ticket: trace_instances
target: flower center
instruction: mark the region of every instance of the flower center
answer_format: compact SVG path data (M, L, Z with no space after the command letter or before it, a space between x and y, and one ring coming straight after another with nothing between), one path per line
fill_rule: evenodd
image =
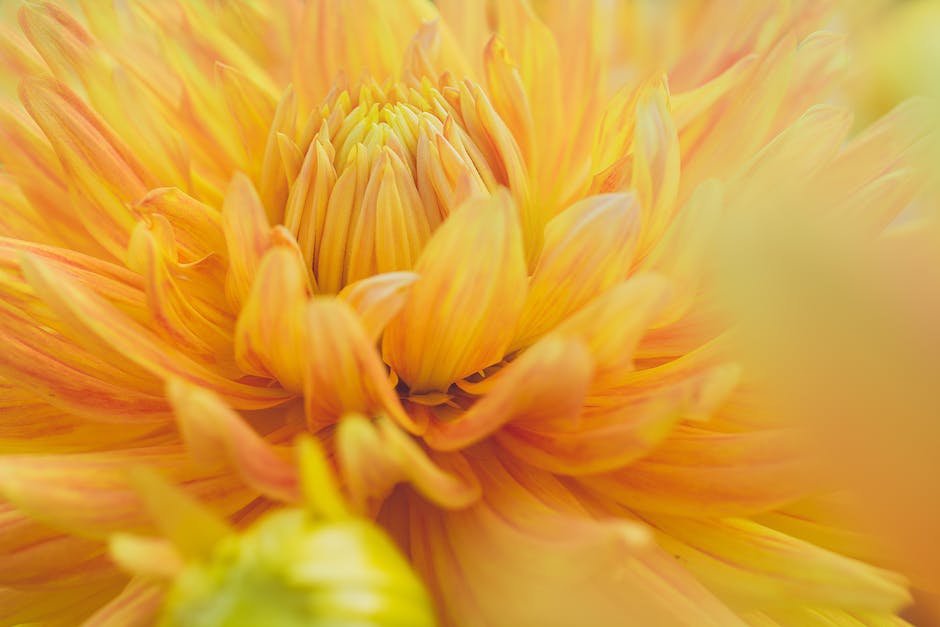
M381 273L411 269L432 232L458 205L471 196L491 191L500 186L518 187L525 175L514 171L523 168L514 140L478 87L470 83L446 83L444 78L439 86L425 80L417 84L393 83L382 85L367 79L355 89L336 87L317 112L310 116L300 147L306 151L300 171L290 187L284 218L285 226L295 235L307 262L311 264L321 292L334 294L347 284Z

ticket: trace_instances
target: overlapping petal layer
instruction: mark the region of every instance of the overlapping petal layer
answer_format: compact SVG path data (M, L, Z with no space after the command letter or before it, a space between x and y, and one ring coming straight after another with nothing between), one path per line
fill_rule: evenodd
M150 625L161 601L161 586L121 575L106 553L123 566L152 562L151 574L169 575L210 542L151 512L174 504L173 495L128 467L146 465L239 527L303 494L291 445L299 433L313 433L325 446L350 508L382 522L423 577L445 625L590 625L883 624L909 599L902 581L873 565L863 535L841 530L812 504L822 489L798 430L769 418L717 312L710 236L768 194L800 179L801 195L853 227L876 236L919 192L924 113L909 103L846 144L851 114L823 102L843 68L844 36L815 30L828 20L828 2L621 3L364 0L97 3L81 0L77 12L55 3L30 3L20 11L20 29L0 32L0 56L21 81L17 96L0 80L0 135L9 147L0 158L0 522L0 623ZM185 556L160 540L112 534L143 531L167 536ZM222 521L199 527L228 533Z

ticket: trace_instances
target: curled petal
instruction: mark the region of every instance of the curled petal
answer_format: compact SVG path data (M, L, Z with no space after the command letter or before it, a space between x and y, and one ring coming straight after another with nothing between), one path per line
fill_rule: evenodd
M412 287L406 304L385 330L383 352L394 370L410 387L412 392L445 391L452 383L500 360L511 338L512 329L522 309L526 280L526 272L519 229L512 202L507 192L499 191L489 198L471 200L452 215L435 233L418 260L414 271L421 276Z
M269 443L214 394L178 379L171 379L167 385L167 396L174 408L187 449L198 463L216 468L220 465L232 464L248 485L269 497L286 501L295 501L299 500L297 469Z
M161 216L152 216L152 223L155 228L149 229L145 223L139 223L132 234L128 252L128 266L140 272L144 279L152 325L164 338L206 365L220 372L238 376L231 359L225 357L231 347L231 335L203 315L184 291L189 286L174 274L176 246L172 238L172 228L167 220Z
M477 401L468 411L451 421L432 421L424 438L432 448L443 450L455 450L483 439L511 421L524 421L528 424L545 427L572 422L579 417L592 374L592 360L583 344L578 341L549 336L527 350L515 361L497 375L488 393Z
M497 436L499 443L515 455L533 465L559 474L579 476L609 471L622 467L647 454L668 437L680 420L703 420L708 418L733 390L738 381L739 369L733 365L722 365L674 383L647 390L647 394L618 403L586 407L576 423L549 428L537 423L520 423L511 425Z
M412 272L394 272L376 275L348 285L339 294L339 298L349 303L358 315L369 337L377 342L388 322L401 310L405 304L410 286L420 277Z
M174 239L179 248L180 262L189 263L204 259L207 255L224 255L226 248L226 242L220 215L218 210L194 199L178 188L163 187L151 190L135 204L136 210L145 216L156 214L164 216L173 228Z
M397 423L412 432L416 431L416 425L406 413L389 381L387 371L372 343L349 305L335 297L314 298L308 305L305 312L307 329L305 352L304 396L308 423L313 431L334 421L346 412L360 412L370 415L385 413Z
M340 421L336 435L337 454L339 465L352 501L360 510L374 512L398 482L407 482L431 502L449 509L465 507L479 498L480 489L468 467L459 455L429 457L418 444L389 421L380 418L373 423L360 416L348 415ZM438 465L442 460L446 465L443 469Z

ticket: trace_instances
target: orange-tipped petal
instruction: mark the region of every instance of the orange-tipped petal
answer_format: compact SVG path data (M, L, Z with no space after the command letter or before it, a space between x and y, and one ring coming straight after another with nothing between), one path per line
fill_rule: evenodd
M178 379L171 379L167 385L167 396L173 407L187 448L196 462L214 468L231 463L248 485L265 495L279 500L297 501L299 497L297 469L268 442L214 394Z
M32 285L47 303L73 328L124 354L130 361L160 377L179 376L195 384L216 390L236 408L262 408L278 404L290 397L284 390L246 385L220 377L188 358L172 346L153 337L144 329L120 313L111 305L39 259L26 254L22 262L23 271Z
M0 551L4 557L0 564L0 586L43 589L61 589L81 583L89 583L113 577L113 567L104 556L100 542L66 535L55 529L41 524L5 503L0 509Z
M117 573L107 582L95 582L88 584L80 584L51 595L45 590L6 588L0 588L0 621L9 625L35 624L39 622L59 626L76 625L114 597L126 583L126 577ZM50 617L55 621L50 623Z
M383 351L392 367L414 392L443 391L452 383L500 360L511 338L512 328L521 312L526 288L526 273L519 228L512 202L507 192L500 191L490 198L471 200L445 221L426 246L414 270L420 277L412 287L406 304L385 330Z
M346 412L359 412L371 415L386 413L398 424L413 432L417 428L404 410L389 381L386 369L371 341L349 305L335 297L314 298L308 305L305 312L307 328L305 363L304 393L308 424L315 430L334 421Z
M275 247L268 251L262 259L249 294L239 315L235 337L235 358L244 371L261 376L273 376L287 389L297 392L303 391L305 355L297 353L298 346L304 346L306 330L304 307L309 297L306 272L295 252L285 247Z
M534 425L558 425L572 422L580 415L593 371L591 357L581 342L549 336L527 350L517 359L496 376L490 390L462 415L450 421L433 421L424 437L431 447L442 450L455 450L481 440L508 423L519 420Z
M70 184L77 209L84 225L100 244L120 260L124 258L127 242L137 218L127 204L139 200L153 183L145 169L118 136L101 121L76 95L61 84L53 80L36 78L25 81L21 87L20 94L25 106L47 137L58 155Z
M399 312L406 302L410 286L420 277L412 272L393 272L376 275L348 285L339 294L339 298L350 304L358 315L369 337L375 341L379 339L389 321Z
M249 178L241 173L237 173L232 179L227 189L221 216L230 262L230 267L226 282L226 292L232 304L238 309L248 296L256 272L264 253L270 245L270 229L263 205Z
M169 342L207 366L230 376L239 376L231 358L225 355L230 352L232 340L228 332L202 314L185 290L192 291L188 282L180 280L174 272L177 268L176 247L170 224L162 215L151 216L152 229L141 221L133 231L128 251L128 266L140 272L144 279L152 326Z

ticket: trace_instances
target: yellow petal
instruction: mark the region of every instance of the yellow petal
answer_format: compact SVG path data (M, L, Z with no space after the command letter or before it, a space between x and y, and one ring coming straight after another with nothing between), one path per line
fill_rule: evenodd
M78 331L90 342L109 347L126 357L129 361L159 377L179 376L201 386L216 390L236 408L261 408L279 404L289 398L289 393L282 390L247 385L223 378L190 359L172 346L151 335L147 330L125 316L104 300L37 258L27 255L22 260L23 272L45 302L53 308L65 324Z
M233 531L230 526L219 516L203 504L171 484L152 468L137 466L130 470L130 480L143 506L163 536L170 540L184 558L195 559L207 558L218 543Z
M603 292L626 277L639 230L639 209L633 194L607 194L591 197L574 204L549 222L545 230L545 242L531 279L525 305L510 349L523 346L555 326L598 294Z
M301 249L305 262L312 267L318 267L319 252L321 248L320 237L323 233L328 203L336 180L336 175L331 158L323 144L316 139L311 142L305 155L296 179L290 188L286 205L284 221L285 226L295 237Z
M406 0L393 6L381 0L315 0L305 5L298 36L299 43L294 59L294 81L309 102L317 103L326 95L337 73L343 72L348 76L357 77L367 71L381 81L396 74L408 42L423 21L433 21L437 14L432 5L415 0ZM365 48L359 44L366 40L371 44Z
M664 87L650 89L640 94L636 111L636 124L633 145L633 170L630 188L636 191L642 213L643 229L640 244L640 256L644 255L653 244L658 241L667 227L676 209L675 204L679 189L680 154L678 135L667 104L668 93Z
M305 331L304 306L308 299L306 272L297 256L287 248L277 247L270 250L262 260L250 292L238 318L235 337L235 358L244 371L261 376L273 376L287 389L300 393L303 388L305 356L297 353L297 348L305 343ZM273 308L272 303L279 303Z
M512 62L504 44L498 37L494 36L488 41L484 54L484 67L486 74L488 91L495 109L506 123L518 143L523 158L529 163L533 161L534 122L523 83L518 69Z
M762 146L777 129L774 125L776 116L783 101L792 72L796 43L792 34L780 39L758 62L751 66L748 78L740 83L733 93L736 97L714 118L707 122L707 130L701 139L683 154L681 189L678 195L681 203L694 188L708 178L723 178L733 173Z
M232 179L226 192L221 218L231 266L226 281L226 293L234 307L238 309L248 296L254 276L262 257L270 244L270 229L263 205L249 178L241 173L237 173Z
M281 157L278 138L281 134L292 138L296 132L297 100L293 87L289 84L283 94L273 115L265 143L260 175L259 193L266 210L269 222L275 224L283 222L285 217L284 210L288 194L288 175L285 170L285 165Z
M378 273L411 270L430 235L430 226L423 211L414 211L421 203L412 175L403 161L386 147L373 165L363 193L362 200L350 229L348 244L346 282L361 280Z
M795 433L785 430L769 430L738 433L718 433L682 425L659 447L648 456L619 471L580 479L585 486L632 508L685 516L713 516L748 515L772 509L803 496L810 487L812 474L804 441Z
M112 560L125 571L143 577L168 580L176 576L185 566L183 558L170 541L163 538L151 537L122 533L116 533L109 538L108 551Z
M394 272L376 275L348 285L339 293L338 297L351 305L358 315L369 337L377 341L388 323L400 310L405 304L410 286L418 279L418 275L412 272Z
M144 216L157 214L165 217L173 228L174 238L179 247L181 261L185 263L195 262L211 254L225 257L225 238L218 210L198 201L177 188L159 188L149 191L136 205L136 209Z
M240 131L243 145L252 165L252 172L256 177L260 176L263 155L258 148L265 144L277 103L273 97L246 74L228 65L217 63L215 69L219 84L236 126Z
M230 333L202 315L184 289L190 288L190 284L174 275L176 247L170 224L163 216L153 216L151 223L154 228L150 228L142 222L133 230L127 256L127 266L137 271L144 277L148 304L151 315L151 324L166 340L196 359L219 372L236 377L240 375L234 367L234 362L225 356L230 352L232 340Z
M699 291L706 273L708 255L712 239L717 231L724 201L722 184L710 179L696 189L688 201L682 208L660 240L637 266L636 272L655 272L669 279L673 287L673 297L658 317L654 326L663 327L678 321L689 312L699 295Z
M595 375L592 389L599 390L616 385L633 370L634 351L638 343L669 299L672 288L665 279L656 275L636 275L603 293L559 325L554 331L560 335L579 339L585 343L595 363Z
M853 610L890 613L898 610L910 600L903 578L895 574L831 552L744 519L707 520L655 517L648 520L664 534L659 539L660 544L720 596L737 607L754 608L778 605L821 605Z
M70 183L75 204L84 225L100 244L119 259L123 259L130 233L137 220L126 204L140 199L153 183L147 171L118 136L112 131L72 92L58 82L45 78L32 78L21 83L20 95L25 107L52 144Z
M792 607L749 613L745 615L749 625L756 627L785 627L790 625L804 627L912 627L911 623L893 614L862 612L851 612L825 607Z
M500 360L510 341L513 328L521 312L526 286L526 273L519 230L513 206L508 194L502 190L490 198L472 200L452 215L436 232L423 251L414 270L420 277L412 287L406 304L385 330L383 351L392 367L414 392L443 391L453 382Z
M729 187L729 196L742 211L746 211L761 201L761 195L788 180L807 180L833 159L843 143L852 123L851 113L847 109L826 105L816 105L810 109L793 124L767 144L732 183Z

